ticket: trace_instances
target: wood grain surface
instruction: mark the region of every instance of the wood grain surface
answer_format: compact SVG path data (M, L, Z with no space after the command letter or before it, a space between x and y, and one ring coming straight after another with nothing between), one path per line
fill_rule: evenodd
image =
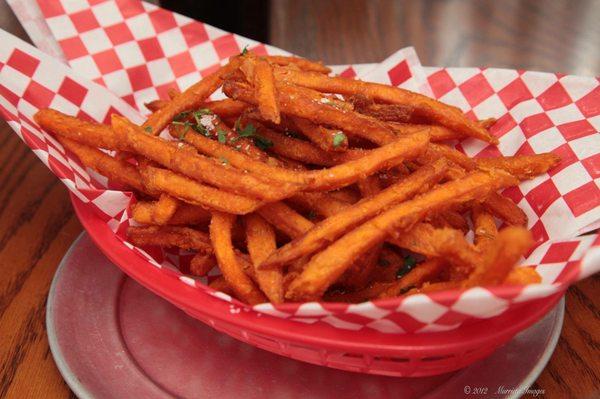
M424 65L457 66L492 66L563 72L595 76L600 75L600 1L493 1L433 0L427 1L354 0L276 0L271 2L270 35L273 44L307 57L321 59L328 63L377 62L402 46L414 45ZM53 274L63 255L82 229L75 217L65 188L18 138L4 122L0 122L0 309L0 398L57 398L74 397L58 373L48 348L44 319L46 299ZM550 362L533 387L544 390L546 398L600 398L600 277L594 276L569 289L564 327L558 346ZM0 4L0 27L21 37L27 37L3 0Z

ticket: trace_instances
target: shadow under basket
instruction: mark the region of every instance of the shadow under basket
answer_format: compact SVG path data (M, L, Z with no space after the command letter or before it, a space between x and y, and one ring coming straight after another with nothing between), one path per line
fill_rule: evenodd
M391 376L411 377L430 376L458 370L488 356L518 333L535 323L554 307L565 292L560 292L545 298L531 301L495 317L466 324L448 331L413 334L387 334L368 329L358 331L344 330L320 323L310 324L270 316L248 309L232 312L232 304L197 288L186 285L174 276L150 265L143 258L133 260L125 247L110 229L93 210L71 194L74 209L82 224L100 250L126 274L151 291L170 302L191 316L234 338L260 348L280 355L310 363L348 371Z

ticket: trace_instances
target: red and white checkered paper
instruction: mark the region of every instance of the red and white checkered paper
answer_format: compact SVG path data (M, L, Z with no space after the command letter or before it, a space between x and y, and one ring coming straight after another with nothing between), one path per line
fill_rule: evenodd
M79 77L72 71L8 34L2 34L5 45L0 54L0 109L13 128L67 186L86 202L93 205L114 231L121 233L129 221L127 209L131 196L114 190L106 190L106 181L90 171L86 171L48 135L37 128L31 117L38 108L49 106L70 114L86 116L98 121L106 121L110 112L122 113L138 124L142 117L118 97L141 110L143 102L165 95L170 83L160 80L160 68L143 67L148 64L142 43L161 43L157 36L164 34L170 46L180 49L181 53L166 55L162 46L161 66L166 61L172 68L171 83L183 89L203 75L195 70L181 76L177 60L193 59L195 68L209 70L222 60L214 60L218 44L236 42L237 52L247 43L267 52L270 48L219 30L212 38L208 33L217 29L138 1L103 1L85 2L64 0L40 5L53 34L57 37L69 62L80 75L84 74L116 92L116 96L99 86ZM526 263L535 265L544 279L543 284L526 287L475 288L462 293L437 293L356 305L308 303L300 305L286 304L275 307L269 304L254 306L256 311L307 323L326 323L340 329L358 330L368 328L388 333L435 331L455 328L469 319L492 317L533 299L546 296L563 289L570 283L598 270L600 263L600 244L596 236L576 237L577 233L598 220L592 220L597 209L597 196L592 207L573 217L577 224L577 232L565 225L569 232L556 240L543 242L529 257ZM366 66L344 66L335 71L353 77L363 70L372 79L428 92L424 77L435 83L438 70L424 72L417 59L406 50L404 59L400 51L374 70ZM152 255L123 241L134 256L140 256L154 266L164 270L165 274L204 291L210 292L199 280L182 275L173 265L179 263L180 257L151 251ZM124 50L143 53L145 59L137 65L124 65L121 59L117 70L105 70L99 75L93 75L104 65L100 54L120 54L115 49L124 44ZM598 149L588 145L588 153L575 152L575 156L587 155L582 159L598 176ZM114 40L114 53L93 44L88 47L88 37L104 37ZM190 43L185 31L198 32L207 31L208 40ZM582 103L586 112L597 112L600 102L596 97ZM538 209L546 197L533 195L528 201L533 209ZM150 86L139 88L130 79L149 76ZM568 89L585 96L584 89L568 80L563 83ZM503 135L501 149L509 143L510 136ZM555 238L554 231L543 224L550 237ZM437 96L440 88L432 83L432 92ZM483 116L501 116L502 112L491 110L492 114ZM146 34L149 24L155 41ZM202 59L213 59L213 65L202 63ZM462 143L468 153L472 143ZM229 296L217 294L225 300L232 301ZM494 80L487 83L493 86L501 84ZM121 37L107 33L120 31ZM114 74L120 79L105 78ZM463 81L454 81L459 87Z

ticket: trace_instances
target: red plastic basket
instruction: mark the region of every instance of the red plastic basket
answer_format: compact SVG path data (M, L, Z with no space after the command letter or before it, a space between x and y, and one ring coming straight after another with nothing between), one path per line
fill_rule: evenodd
M180 284L177 279L154 268L140 258L133 261L115 235L90 207L71 195L72 202L77 215L94 242L106 256L129 276L148 289L172 303L193 317L204 322L214 328L244 342L278 354L306 362L349 371L394 376L429 376L457 370L489 355L519 332L536 322L552 308L564 293L560 292L547 298L536 300L494 318L467 324L451 331L413 334L386 334L373 331L358 331L342 330L322 324L309 324L273 317L255 312L230 312L231 304L197 289Z

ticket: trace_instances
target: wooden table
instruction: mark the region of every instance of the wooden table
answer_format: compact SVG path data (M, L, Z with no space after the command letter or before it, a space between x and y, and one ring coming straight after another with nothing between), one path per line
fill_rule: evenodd
M302 55L323 60L327 63L376 62L402 46L414 45L424 65L463 66L493 66L563 72L596 76L600 74L600 26L596 23L600 12L600 1L475 1L306 0L302 1L278 0L271 3L271 40L273 44ZM69 246L82 230L71 208L66 189L16 136L3 121L0 126L0 264L2 275L0 282L0 398L60 398L73 396L57 371L49 351L44 324L46 298L54 271ZM594 276L568 289L564 328L557 348L550 362L533 387L544 390L548 398L590 398L600 396L600 277ZM27 37L6 4L0 4L0 27L21 37Z

